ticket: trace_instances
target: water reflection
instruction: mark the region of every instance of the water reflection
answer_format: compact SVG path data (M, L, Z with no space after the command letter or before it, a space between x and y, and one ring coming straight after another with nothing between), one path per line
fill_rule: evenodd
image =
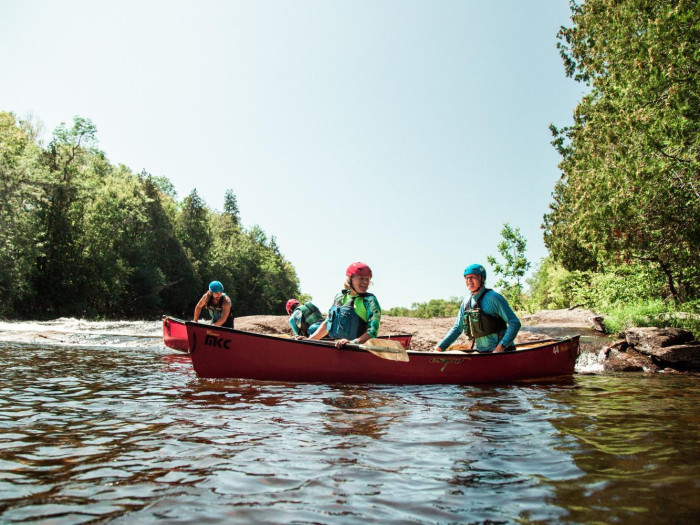
M378 392L367 387L359 386L338 387L334 386L323 400L324 404L332 408L328 411L324 427L329 434L340 436L361 436L379 439L388 431L388 427L405 413L396 398L383 392Z
M575 463L585 474L572 483L557 485L557 499L568 503L568 519L579 522L589 522L603 512L609 522L641 521L644 515L664 516L663 521L671 523L690 522L689 518L697 516L698 508L695 495L700 481L697 475L699 446L696 433L700 422L695 409L687 401L700 395L700 387L686 378L626 374L580 378L576 390L559 392L553 396L557 402L571 406L571 412L567 417L554 419L552 423L567 438L559 446L572 454ZM591 502L583 507L581 501Z
M700 389L688 378L656 376L579 376L565 381L535 382L489 387L449 386L366 386L276 383L241 380L198 380L187 356L141 346L85 348L0 345L0 522L31 521L77 523L86 521L265 522L355 523L359 520L384 523L485 522L631 522L662 515L672 521L689 521L700 509L696 501L700 417L695 415Z

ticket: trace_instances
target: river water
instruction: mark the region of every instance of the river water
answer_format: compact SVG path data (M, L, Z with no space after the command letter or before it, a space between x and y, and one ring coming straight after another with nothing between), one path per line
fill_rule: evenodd
M274 383L243 380L199 380L186 356L162 346L159 323L89 323L66 319L48 323L0 323L0 522L5 523L349 523L697 523L700 516L699 378L664 374L602 374L590 357L571 380L495 386L374 386Z

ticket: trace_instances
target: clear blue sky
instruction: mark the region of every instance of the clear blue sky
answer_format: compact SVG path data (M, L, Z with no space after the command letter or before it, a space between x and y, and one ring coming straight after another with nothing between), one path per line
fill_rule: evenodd
M465 295L462 271L468 265L495 255L504 222L519 228L528 241L527 258L535 263L546 254L540 227L559 173L548 124L568 125L584 87L565 77L555 41L558 27L570 24L568 0L508 0L210 1L0 0L0 109L41 121L47 138L62 121L70 125L74 116L89 118L97 125L99 145L111 162L171 179L181 199L195 188L210 207L221 210L226 188L236 193L244 226L260 225L297 269L303 291L324 309L342 284L346 265L359 259L373 268L373 290L384 308Z

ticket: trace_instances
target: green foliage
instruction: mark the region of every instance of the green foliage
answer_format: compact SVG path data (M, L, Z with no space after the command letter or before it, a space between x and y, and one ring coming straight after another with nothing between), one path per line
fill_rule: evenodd
M637 266L622 266L608 273L594 272L574 272L574 280L572 288L574 302L597 312L606 312L623 304L634 304L640 300L645 301L654 299L657 295L653 285L654 281L653 269L638 264Z
M85 208L108 166L102 153L96 149L96 129L93 123L77 116L71 129L62 124L55 130L47 150L41 153L39 161L48 172L47 182L39 188L43 193L41 202L36 211L40 226L37 242L39 251L34 267L33 290L50 290L49 294L34 295L20 306L30 311L47 314L51 312L70 313L87 311L87 298L93 291L93 284L90 280L90 261L86 252L83 217ZM64 305L71 305L69 312L64 312Z
M651 301L658 296L658 287L663 285L663 276L659 271L648 265L632 265L612 266L608 272L578 271L569 271L549 256L542 260L533 276L528 280L529 288L526 300L529 310L570 308L576 306L581 306L600 313L616 308L623 304L632 304L639 301Z
M240 224L240 214L238 205L237 198L231 189L227 189L225 194L224 205L224 214L228 215L233 223L237 226Z
M525 257L527 242L520 232L519 228L514 229L506 222L501 231L502 239L497 248L504 262L499 262L494 256L487 256L488 263L494 268L494 273L500 277L495 285L514 309L522 309L523 305L522 294L522 281L531 264Z
M579 283L583 282L583 272L570 272L550 257L542 259L535 272L531 278L527 279L529 290L524 301L525 307L528 311L569 308L576 305L576 291L579 287Z
M700 303L696 301L682 304L671 303L659 299L648 301L637 301L633 303L621 304L605 312L604 325L607 333L620 333L628 328L635 327L653 326L662 328L669 327L681 328L691 331L697 339L700 335Z
M431 318L440 317L455 317L459 310L462 300L457 297L452 297L448 300L436 299L431 300L426 303L413 303L410 309L403 307L396 307L382 312L386 315L401 317Z
M7 315L13 311L13 305L20 303L28 298L32 290L31 271L40 248L35 241L39 232L40 224L39 218L35 212L42 204L43 194L40 188L46 179L46 172L38 161L40 150L31 137L35 134L27 123L17 122L13 114L0 111L0 315Z
M258 226L246 231L241 226L235 195L228 190L223 214L212 211L194 190L180 203L169 180L143 172L135 176L125 165L113 166L96 146L96 127L88 120L76 117L72 127L59 126L46 150L36 142L36 133L28 123L18 122L11 113L0 113L0 246L0 315L31 318L73 315L96 317L148 317L167 313L188 318L209 281L221 280L233 298L236 315L278 313L288 297L299 295L299 284L294 268L280 253L273 236L270 240Z
M194 262L195 269L200 273L206 273L206 267L212 242L209 209L194 188L191 193L184 199L177 224L178 237L190 260Z
M258 226L253 226L249 231L239 230L231 215L225 213L215 222L214 237L214 246L212 252L212 276L219 276L219 280L226 283L227 293L231 295L237 312L242 310L249 314L277 314L283 310L287 299L299 295L299 282L293 267L280 253L273 238L269 240L263 230ZM231 234L232 228L235 233Z
M697 2L682 0L587 0L572 3L572 26L559 31L559 47L568 75L588 86L589 90L575 109L573 126L560 129L552 126L554 145L562 156L562 177L555 187L550 211L544 218L545 242L552 256L570 270L608 271L617 264L643 263L664 275L664 286L657 289L656 297L663 298L668 295L679 301L696 299L700 293L700 182L700 45L700 19Z
M608 333L617 333L633 326L679 327L693 331L696 335L700 335L700 300L680 303L658 299L658 289L664 285L664 276L659 270L649 265L626 265L612 268L609 273L578 271L569 271L551 258L544 258L533 275L528 281L530 287L525 299L528 310L557 309L581 306L603 315L605 328Z

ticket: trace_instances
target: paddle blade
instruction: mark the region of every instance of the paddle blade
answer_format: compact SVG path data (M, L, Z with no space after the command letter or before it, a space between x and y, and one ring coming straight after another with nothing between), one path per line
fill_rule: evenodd
M362 348L381 358L391 360L403 362L409 362L409 357L405 349L399 341L395 341L375 338L368 340L366 344L358 345Z
M387 348L405 352L405 348L403 346L399 341L386 339L373 338L368 340L365 344L376 347Z

